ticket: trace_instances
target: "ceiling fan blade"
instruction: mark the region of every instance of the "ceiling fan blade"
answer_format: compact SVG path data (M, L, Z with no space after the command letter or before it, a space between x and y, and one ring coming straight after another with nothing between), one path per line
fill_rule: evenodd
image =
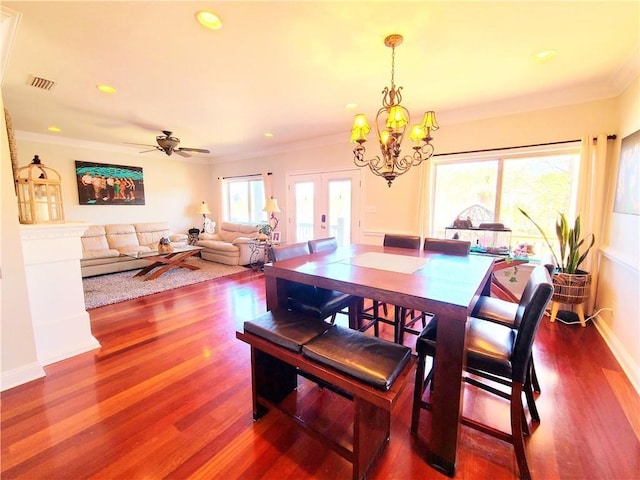
M162 150L157 148L157 147L153 149L152 149L139 152L140 153L146 153L151 152L157 150L155 149Z
M203 153L210 153L210 151L205 149L189 148L185 147L181 147L178 149L177 150L194 152Z
M184 150L182 149L175 149L174 152L184 157L191 157L191 155L181 150Z
M145 146L157 148L155 145L145 144L136 143L128 142L122 142L125 144L141 146Z

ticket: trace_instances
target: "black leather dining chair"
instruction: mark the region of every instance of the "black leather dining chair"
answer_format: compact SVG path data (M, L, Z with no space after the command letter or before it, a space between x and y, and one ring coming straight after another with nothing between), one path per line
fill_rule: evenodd
M469 254L471 243L467 241L448 239L431 238L427 237L424 241L424 250L436 253L444 253L444 254L465 256ZM421 331L414 328L415 323L421 319L423 329L426 325L427 319L433 316L428 312L422 312L418 313L404 309L397 316L399 324L398 331L398 343L404 343L404 333L410 333L416 335L420 335Z
M520 304L500 299L495 297L483 295L479 297L471 316L477 318L490 321L513 328L519 328L517 313ZM533 357L531 359L531 378L533 389L536 393L541 393L541 389L534 362ZM527 295L527 290L533 288L532 280L530 277L523 292L523 297ZM554 266L550 264L543 265L547 270L553 279Z
M325 252L329 252L334 251L338 248L338 245L336 237L328 237L326 238L314 239L308 241L308 245L311 253Z
M287 304L289 310L305 313L323 319L329 319L330 323L334 322L337 313L346 313L350 315L356 314L360 304L360 298L348 294L291 281L287 283ZM272 259L275 262L310 254L308 242L299 242L301 243L273 246L271 250Z
M468 255L470 250L471 242L467 241L450 239L430 238L425 238L424 245L424 250L429 251L443 253L453 255Z
M522 401L522 393L524 392L533 421L539 421L530 379L530 362L534 340L538 327L553 293L553 285L547 269L538 265L531 274L531 286L523 295L516 313L517 329L489 321L470 317L467 338L467 360L464 382L510 400L511 434L467 417L461 417L462 424L513 444L521 479L530 479L531 475L528 466L524 441L524 434L529 432ZM433 367L425 377L427 355L432 357L435 365L438 319L434 318L423 331L417 340L416 349L418 356L412 413L411 431L415 435L418 430L420 411L430 406L423 398L426 388L429 384L433 393L439 386L433 382ZM509 392L499 389L481 380L484 379L506 386Z
M372 312L372 318L375 323L375 327L378 327L377 322L393 325L394 329L394 342L402 344L404 340L404 330L411 327L420 319L423 323L423 329L426 324L425 316L415 316L415 312L399 306L394 306L394 316L393 320L388 320L388 307L386 303L374 300L372 306L367 310ZM421 240L420 236L396 234L385 234L383 241L383 246L400 248L414 250L420 250L421 246ZM382 308L384 315L380 315L380 308Z

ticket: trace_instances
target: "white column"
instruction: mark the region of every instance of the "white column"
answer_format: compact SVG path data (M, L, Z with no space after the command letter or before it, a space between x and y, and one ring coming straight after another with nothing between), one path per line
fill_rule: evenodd
M91 333L90 319L85 307L80 264L82 250L80 238L89 224L73 223L64 224L30 225L21 225L21 232L28 292L38 360L42 366L100 347L99 343Z

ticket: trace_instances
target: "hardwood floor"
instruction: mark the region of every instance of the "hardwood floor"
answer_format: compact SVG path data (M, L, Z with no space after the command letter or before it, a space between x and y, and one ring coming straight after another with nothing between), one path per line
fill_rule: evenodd
M46 377L1 393L1 479L188 479L302 479L350 479L351 465L298 429L277 412L271 412L258 422L252 422L249 346L234 338L242 323L265 311L263 275L248 272L89 311L93 332L103 348L46 367ZM640 411L638 398L594 327L569 326L544 320L536 340L535 359L543 393L537 399L542 422L534 428L528 444L529 463L534 479L631 479L640 477ZM393 412L391 439L370 473L370 479L445 479L422 460L425 450L423 437L413 438L409 432L413 380ZM518 474L511 445L462 427L456 479L512 479ZM334 435L348 435L351 403L304 380L297 393L298 408L314 415ZM506 401L466 386L465 413L508 430L508 409ZM421 417L421 432L427 429L431 414L424 412ZM323 403L321 411L309 409L309 398ZM392 332L383 326L383 337L392 338Z

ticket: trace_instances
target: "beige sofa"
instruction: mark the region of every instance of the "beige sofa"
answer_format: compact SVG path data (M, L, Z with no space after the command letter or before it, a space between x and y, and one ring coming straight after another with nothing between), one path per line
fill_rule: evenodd
M260 225L224 222L219 226L219 232L214 234L200 233L198 243L195 245L203 247L201 254L202 258L207 260L230 265L247 265L253 262L263 261L264 253L263 247L258 252L250 245L250 241L256 237L260 228Z
M81 261L81 267L82 277L85 277L142 268L149 265L148 261L136 258L137 253L143 253L157 251L159 242L162 237L168 237L174 247L179 248L187 245L187 234L173 234L170 230L168 222L148 222L150 223L93 225L81 237L83 253Z

